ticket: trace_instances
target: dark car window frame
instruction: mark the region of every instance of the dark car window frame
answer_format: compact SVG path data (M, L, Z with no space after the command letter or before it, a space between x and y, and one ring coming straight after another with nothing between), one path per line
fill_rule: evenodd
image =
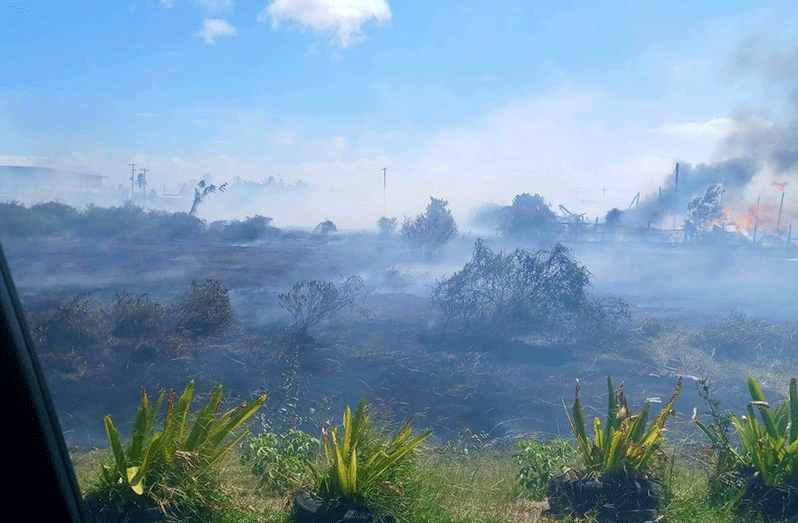
M20 503L23 513L35 520L43 519L43 513L54 521L77 523L84 521L80 491L60 424L36 353L3 249L0 243L0 276L2 280L0 287L0 347L2 353L3 381L2 392L4 424L2 430L7 463L7 476L3 482L12 488L5 491L8 501Z

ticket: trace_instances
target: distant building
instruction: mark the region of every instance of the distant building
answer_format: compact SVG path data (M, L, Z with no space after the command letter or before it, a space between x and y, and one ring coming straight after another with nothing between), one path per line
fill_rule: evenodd
M24 202L60 200L69 203L82 203L100 195L105 189L103 185L105 176L52 165L46 165L46 162L32 160L25 157L21 157L12 164L0 165L0 201L19 200Z

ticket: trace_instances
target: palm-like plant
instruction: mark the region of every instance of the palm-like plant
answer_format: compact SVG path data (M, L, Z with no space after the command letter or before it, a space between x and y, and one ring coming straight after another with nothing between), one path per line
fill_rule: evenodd
M411 421L406 422L391 441L370 452L363 446L369 434L371 421L364 398L353 415L348 405L343 417L343 433L339 439L338 427L323 430L323 444L327 461L327 473L321 473L311 462L309 465L315 479L319 494L326 499L340 499L346 501L362 501L367 491L394 465L431 434L431 429L411 438Z
M664 439L664 426L681 391L681 378L679 378L676 388L670 400L659 413L647 430L646 428L650 412L650 401L646 403L640 414L632 414L627 404L622 385L615 391L610 376L607 380L608 396L608 410L606 422L603 427L598 417L594 419L594 440L588 437L584 412L579 395L581 387L577 379L576 396L573 408L573 419L569 414L568 419L576 438L586 474L601 479L620 473L644 475L649 471Z
M166 394L162 390L154 406L150 407L146 392L142 389L141 402L136 414L131 439L126 450L122 446L120 437L109 415L104 418L108 439L114 455L115 468L103 465L101 475L106 485L124 485L126 495L142 496L147 485L157 482L160 476L179 470L190 470L192 477L201 476L209 470L247 434L246 430L234 434L264 403L266 395L228 410L219 417L218 412L222 397L222 385L218 386L212 393L207 405L198 412L192 424L188 425L188 413L194 394L194 384L193 379L187 386L178 400L175 390L170 391L162 432L153 433L154 421ZM234 437L230 443L224 443L229 436Z

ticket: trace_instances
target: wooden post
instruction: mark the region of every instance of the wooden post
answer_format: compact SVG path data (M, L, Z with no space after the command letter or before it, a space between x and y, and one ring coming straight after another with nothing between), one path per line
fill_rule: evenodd
M785 193L784 195L784 191L781 196L781 200L779 210L777 222L776 231L778 231L780 227L780 222L782 214L783 205Z

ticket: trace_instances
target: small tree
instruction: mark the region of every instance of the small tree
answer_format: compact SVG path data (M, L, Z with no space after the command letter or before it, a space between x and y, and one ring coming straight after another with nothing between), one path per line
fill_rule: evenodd
M309 281L305 280L295 283L290 292L278 294L280 306L293 316L292 327L293 334L298 338L305 337L308 329L330 315L354 307L359 298L363 296L365 288L363 281L359 276L351 276L343 282L341 286L336 286L333 282L316 280Z
M394 233L396 229L397 225L397 219L393 218L381 217L377 223L380 235L384 236L388 236Z
M207 185L205 180L201 180L196 187L192 206L188 216L195 216L199 204L209 195L217 191L224 192L227 187L227 182L218 187L213 184Z
M457 235L457 226L447 206L448 202L444 200L430 197L431 201L424 213L418 215L413 219L405 218L401 231L403 237L410 243L413 248L423 251L427 258L431 258L440 252L446 244Z
M332 221L327 219L322 222L318 224L314 230L314 232L319 234L324 235L332 234L337 232L337 227Z
M613 229L619 225L623 216L623 212L617 208L614 208L608 211L605 217L605 223L608 229Z
M515 197L511 206L505 207L501 222L501 229L508 236L521 237L539 234L552 230L557 222L556 214L551 210L550 205L540 194L521 193Z
M721 187L718 185L712 185L707 188L705 195L692 199L688 206L688 212L687 217L684 223L684 230L690 235L696 235L708 231L717 222L723 218L723 210L720 204Z

